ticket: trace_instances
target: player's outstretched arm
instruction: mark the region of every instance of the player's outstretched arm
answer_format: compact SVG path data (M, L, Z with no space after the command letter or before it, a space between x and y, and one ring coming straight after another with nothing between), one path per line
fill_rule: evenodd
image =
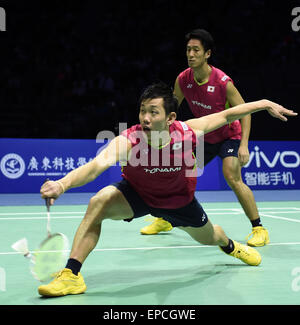
M43 198L52 198L56 199L62 194L69 189L82 186L94 180L102 173L110 167L116 165L118 161L123 160L121 161L127 160L128 155L131 145L129 141L123 136L118 136L111 141L108 146L97 155L93 160L82 166L78 168L73 170L64 177L56 181L49 181L43 184L40 191ZM53 199L50 203L53 204Z
M287 121L287 116L295 116L299 114L297 113L269 100L264 99L258 101L241 104L234 107L215 114L211 114L201 118L192 119L185 122L196 131L202 131L206 133L210 132L234 121L242 118L247 115L263 110L267 110L271 116L281 119L283 121Z

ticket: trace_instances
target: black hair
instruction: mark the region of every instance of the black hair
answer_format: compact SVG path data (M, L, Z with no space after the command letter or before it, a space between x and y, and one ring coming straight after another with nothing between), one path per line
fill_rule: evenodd
M151 85L146 88L141 95L139 99L139 106L141 105L143 101L150 99L161 98L163 98L164 102L164 107L166 114L167 115L171 113L172 112L177 112L178 106L178 101L176 97L173 93L173 91L171 87L162 82L158 82Z
M187 43L190 39L196 39L200 40L203 47L206 53L209 49L212 52L216 51L215 50L215 45L214 40L211 34L207 31L203 29L195 29L185 35L185 39Z

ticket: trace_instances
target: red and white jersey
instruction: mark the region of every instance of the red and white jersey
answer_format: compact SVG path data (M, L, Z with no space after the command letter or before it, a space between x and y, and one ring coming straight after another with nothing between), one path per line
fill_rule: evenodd
M189 68L180 73L178 77L179 85L183 94L189 105L192 112L195 117L200 117L226 110L226 86L229 81L233 80L224 73L224 72L210 65L212 69L208 82L200 84L195 81L194 77L193 70ZM217 143L229 139L241 139L241 126L240 121L236 120L229 125L224 126L205 135L205 142L212 143Z
M158 149L151 147L142 135L142 129L140 124L134 126L122 132L121 135L125 136L131 142L132 146L129 159L126 166L122 168L122 175L131 185L134 189L148 205L156 208L173 209L182 207L190 203L193 199L197 180L195 166L196 161L194 154L197 142L196 135L192 129L186 124L180 121L174 121L169 128L171 139L169 143Z

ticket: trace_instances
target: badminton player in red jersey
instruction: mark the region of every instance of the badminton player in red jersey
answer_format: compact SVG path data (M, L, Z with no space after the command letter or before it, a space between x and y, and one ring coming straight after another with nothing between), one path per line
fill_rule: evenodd
M186 51L187 59L189 67L178 75L175 83L174 92L179 101L179 106L185 97L192 112L195 117L200 117L223 111L227 108L236 106L245 102L236 87L235 87L231 78L222 71L213 66L208 64L208 59L211 57L214 46L214 41L210 33L202 29L198 29L191 32L186 35L187 46ZM204 156L204 165L210 162L215 156L219 156L222 160L223 166L223 174L228 184L236 195L252 225L252 232L248 237L252 236L247 243L251 246L263 246L269 242L269 237L268 232L262 225L254 197L253 193L250 189L243 181L241 175L241 169L249 160L248 142L252 117L248 115L205 135ZM162 231L168 231L172 229L171 224L167 222L162 218L156 218L152 224L141 229L141 234L156 234Z
M130 221L149 213L155 216L161 216L170 222L173 227L177 227L183 230L199 243L219 246L223 252L239 259L249 265L258 266L261 261L261 257L257 250L228 238L221 227L211 223L202 207L195 197L196 177L194 170L196 159L194 152L197 145L197 138L201 136L247 115L260 110L266 110L273 116L286 121L285 115L293 116L297 114L275 103L265 100L239 105L234 108L200 118L191 119L185 122L176 121L176 113L178 105L177 99L172 90L166 85L159 83L150 86L145 90L140 99L139 124L131 127L112 140L106 148L90 162L72 171L64 177L56 181L47 181L41 188L41 194L43 198L52 198L51 203L68 189L81 186L96 179L103 172L120 161L123 166L122 180L102 189L90 199L85 215L78 228L74 238L70 256L65 268L58 273L53 281L46 285L41 285L38 289L40 295L47 296L60 296L70 294L78 294L86 291L86 285L80 271L82 264L98 242L102 226L102 222L106 219Z

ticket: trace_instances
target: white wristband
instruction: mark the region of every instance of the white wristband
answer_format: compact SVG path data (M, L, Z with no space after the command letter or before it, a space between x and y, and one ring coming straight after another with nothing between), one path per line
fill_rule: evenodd
M61 187L63 191L62 194L66 191L65 190L63 183L59 181L56 181Z

